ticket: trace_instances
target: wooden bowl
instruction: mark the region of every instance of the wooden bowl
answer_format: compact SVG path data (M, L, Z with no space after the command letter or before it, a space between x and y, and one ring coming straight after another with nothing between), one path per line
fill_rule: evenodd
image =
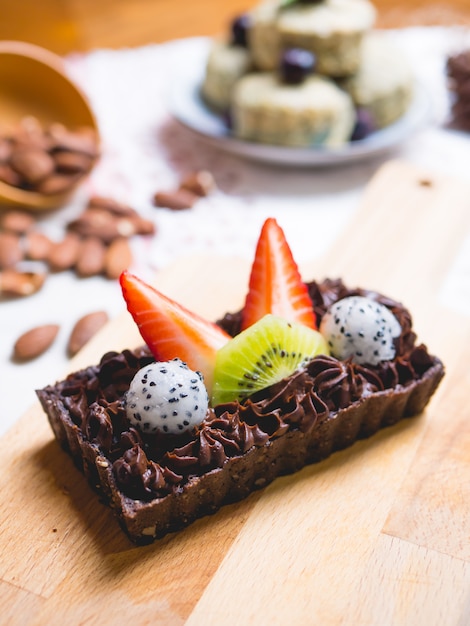
M92 127L98 136L98 130L96 120L85 96L67 75L61 58L48 50L29 43L18 41L0 41L0 120L3 126L17 125L24 117L35 116L43 126L57 121L72 130L81 127ZM76 184L65 192L49 195L21 189L0 181L0 205L19 206L34 210L47 210L64 206L83 179L80 179Z

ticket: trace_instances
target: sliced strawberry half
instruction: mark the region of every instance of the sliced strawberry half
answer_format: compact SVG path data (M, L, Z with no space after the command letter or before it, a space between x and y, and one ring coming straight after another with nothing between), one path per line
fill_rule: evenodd
M156 360L169 360L177 357L186 362L190 368L202 372L209 394L212 387L213 374L217 350L227 343L231 337L215 324L197 315L163 294L133 274L125 270L120 277L122 291L127 307L139 329L140 333Z
M302 281L298 268L286 239L283 231L274 218L268 218L263 225L257 245L249 283L249 289L242 314L242 329L246 329L267 314L272 314L283 318L289 321L295 321L314 329L317 329L316 318L306 284Z

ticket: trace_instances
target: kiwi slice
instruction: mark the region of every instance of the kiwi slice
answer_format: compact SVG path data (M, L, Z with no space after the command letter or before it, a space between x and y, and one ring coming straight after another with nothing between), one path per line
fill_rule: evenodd
M280 317L269 314L239 334L218 350L216 358L212 396L212 405L244 399L259 390L267 387L290 375L316 355L329 353L326 341L320 333L299 323L289 322Z

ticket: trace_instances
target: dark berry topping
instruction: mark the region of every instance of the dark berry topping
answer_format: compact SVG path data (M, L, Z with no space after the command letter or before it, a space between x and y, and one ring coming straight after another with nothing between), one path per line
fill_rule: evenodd
M282 57L281 64L281 76L284 83L291 84L299 84L304 81L308 74L312 73L314 69L316 60L315 55L309 51L298 48L292 48L285 51Z
M234 19L231 25L232 41L231 39L232 44L248 48L248 41L247 34L250 27L250 17L246 14L242 14Z
M356 141L364 139L376 130L373 118L369 111L365 109L358 109L357 112L356 123L351 136L351 141Z
M231 130L233 127L233 118L232 113L230 109L226 109L221 115L221 118L225 125L227 129Z
M319 4L323 2L325 0L282 0L280 7L282 9L297 5L298 4L302 5L315 4Z

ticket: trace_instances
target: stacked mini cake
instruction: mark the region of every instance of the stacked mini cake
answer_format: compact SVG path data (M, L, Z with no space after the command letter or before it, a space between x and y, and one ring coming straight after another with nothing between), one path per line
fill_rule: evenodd
M244 140L296 147L319 146L335 147L343 145L353 139L362 139L372 132L394 122L405 113L411 101L413 81L406 59L390 42L385 34L374 31L375 10L369 0L266 0L233 21L229 39L214 41L208 58L201 96L211 108L229 115L234 135Z

